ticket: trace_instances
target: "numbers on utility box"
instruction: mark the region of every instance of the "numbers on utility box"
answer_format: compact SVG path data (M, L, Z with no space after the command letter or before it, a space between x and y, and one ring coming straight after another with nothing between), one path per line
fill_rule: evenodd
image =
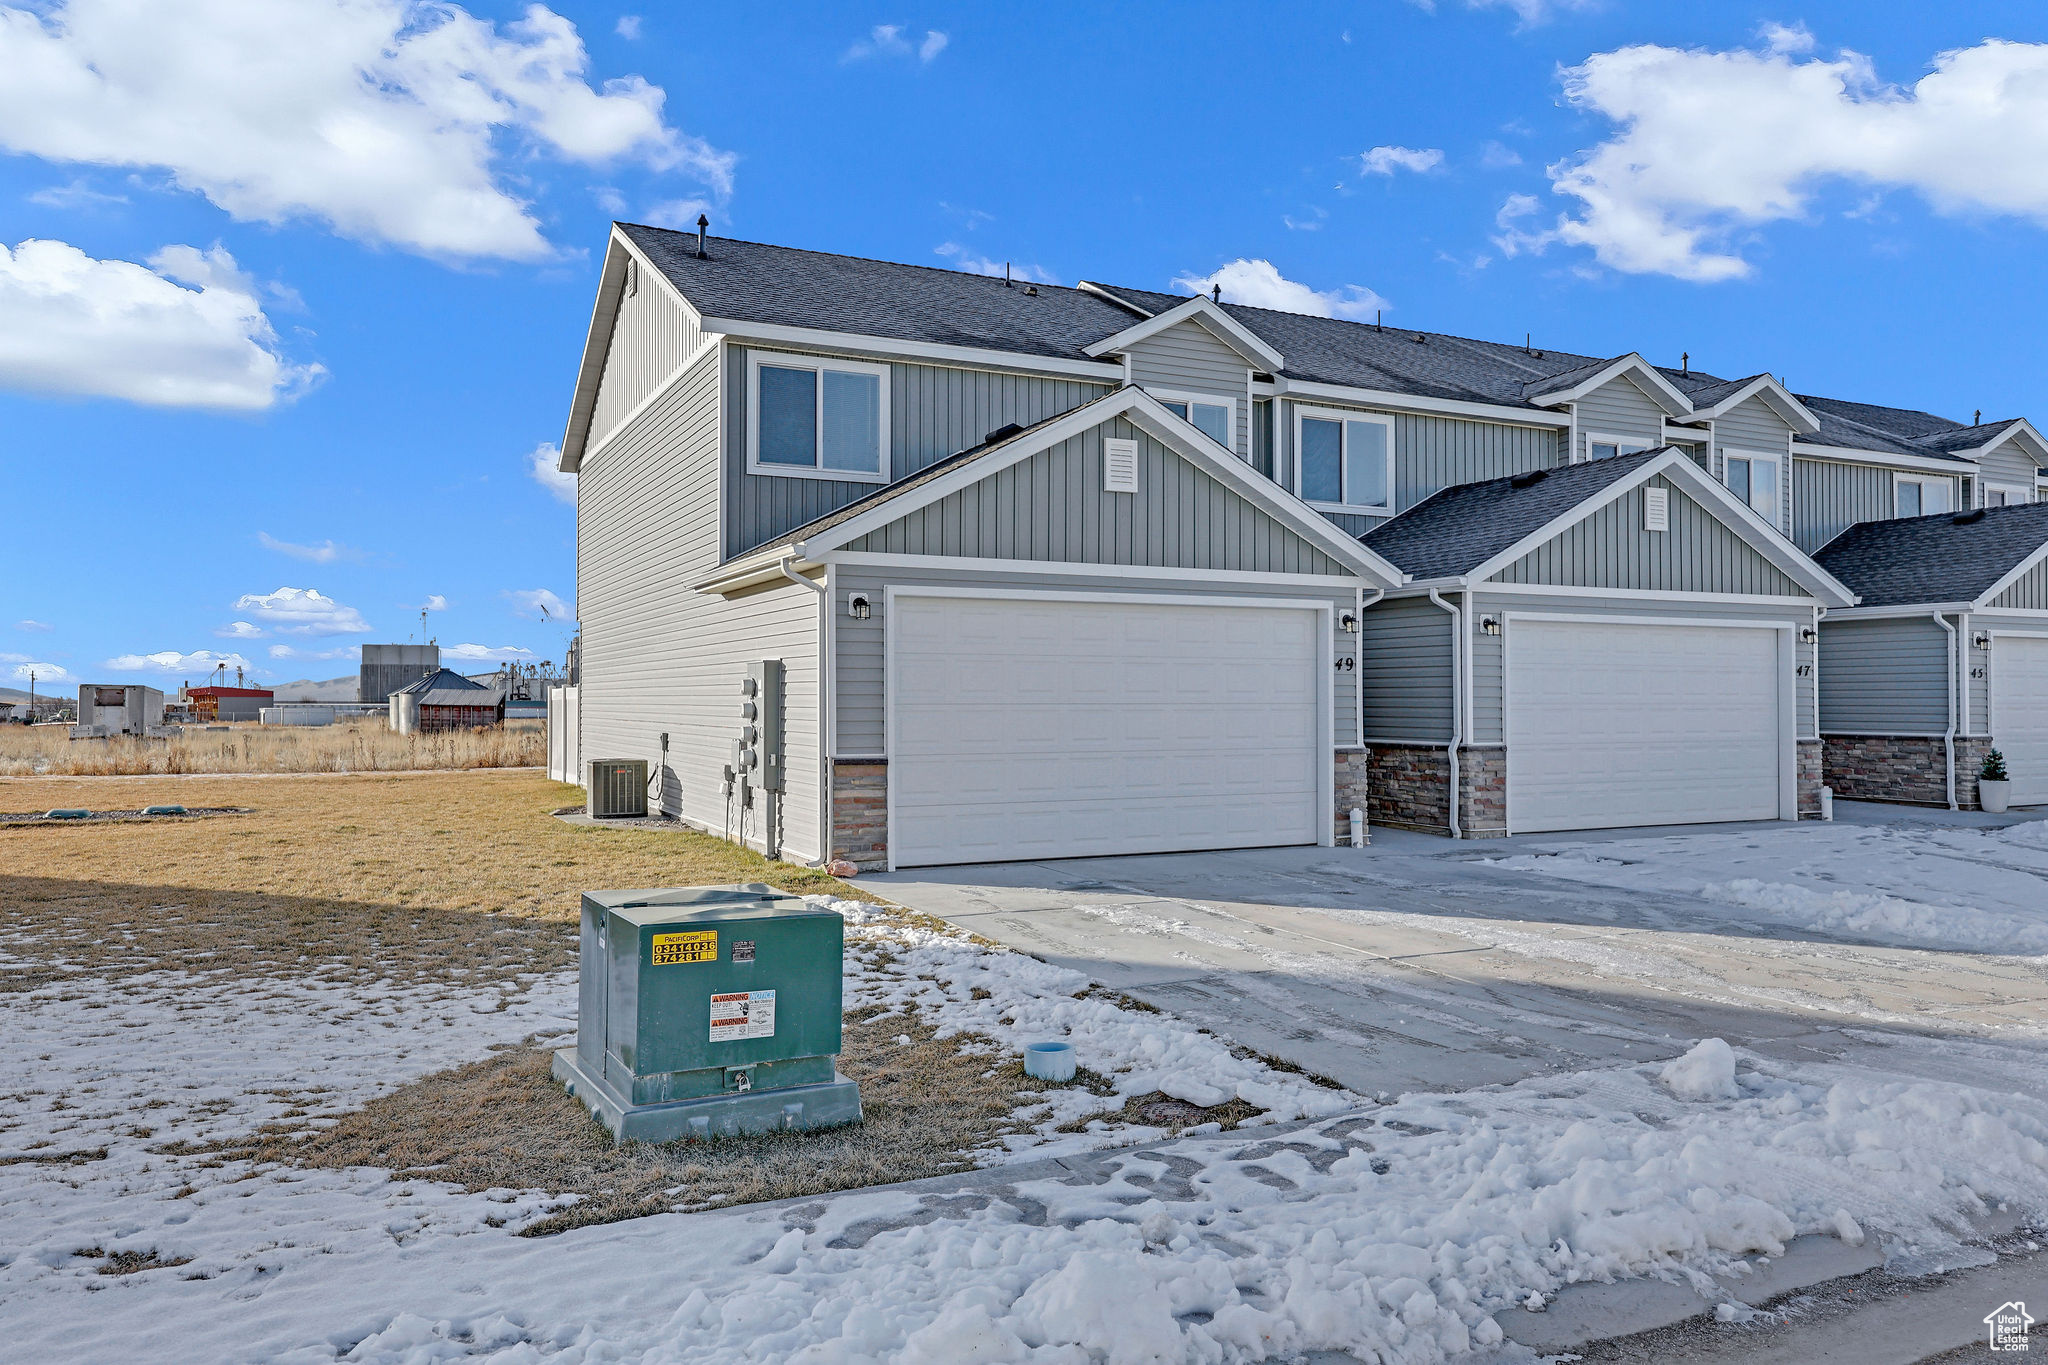
M717 961L718 956L717 931L692 931L683 933L653 934L651 940L651 965L658 966Z

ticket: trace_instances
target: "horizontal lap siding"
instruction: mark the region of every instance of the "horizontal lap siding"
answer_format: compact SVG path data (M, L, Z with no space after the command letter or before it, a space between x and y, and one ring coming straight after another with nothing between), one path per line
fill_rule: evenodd
M1823 622L1820 657L1821 729L1827 733L1941 735L1949 725L1949 636L1930 617Z
M1751 397L1715 421L1714 434L1721 451L1746 451L1771 457L1778 462L1780 503L1777 526L1783 533L1791 526L1794 504L1792 483L1787 466L1791 429L1761 398ZM1724 481L1723 466L1717 465L1713 473Z
M680 366L704 339L702 333L684 306L653 281L636 262L633 268L641 273L638 292L621 298L597 394L590 429L594 446Z
M1890 519L1895 511L1893 471L1884 467L1800 458L1793 461L1793 541L1808 554L1818 550L1849 527L1865 521Z
M729 600L694 592L689 585L719 562L715 488L718 457L717 357L708 355L582 466L578 502L578 605L581 628L581 749L586 758L643 758L658 763L660 733L670 734L669 770L660 801L664 809L714 830L727 818L719 782L739 726L738 683L748 662L779 657L785 665L786 847L793 855L819 856L818 599L810 590L790 584Z
M1449 614L1424 598L1384 601L1364 613L1359 641L1359 665L1365 742L1448 741L1452 723L1452 633Z
M852 551L1284 573L1347 574L1346 568L1281 521L1120 417L994 473L846 546ZM1139 493L1103 492L1102 443L1105 435L1139 442Z
M884 753L884 644L887 628L886 589L890 586L974 586L986 588L1268 598L1289 597L1329 603L1332 607L1333 657L1350 655L1361 637L1343 632L1337 615L1355 605L1355 594L1341 589L1277 586L1269 583L1237 584L1120 578L1109 582L1084 574L1033 574L1025 582L1012 575L937 568L884 568L849 565L834 569L832 614L837 720L834 755L841 759L871 757ZM1333 734L1337 745L1357 744L1358 671L1334 673ZM870 618L856 621L848 612L848 601L855 592L869 596Z
M1992 607L2048 610L2048 561L2027 571L2009 588L1991 601Z
M1130 349L1131 374L1135 382L1144 387L1214 395L1231 400L1238 420L1232 447L1242 458L1250 458L1246 405L1250 368L1242 357L1199 323L1188 321L1153 336Z
M1648 485L1667 489L1668 531L1645 531L1643 488L1634 488L1495 574L1496 581L1582 587L1803 597L1805 590L1702 506L1659 476Z
M1581 458L1589 457L1592 436L1598 435L1645 442L1649 447L1661 444L1665 411L1628 376L1619 376L1578 401L1576 406Z
M892 361L890 371L889 473L892 480L906 477L946 457L982 443L989 432L1008 424L1028 425L1076 408L1108 392L1109 386L1090 382ZM753 416L747 388L747 349L730 347L727 364L728 405L727 557L738 554L875 491L880 484L793 476L762 475L746 473L746 424Z
M1978 489L1994 484L2011 489L2025 490L2026 500L2033 500L2037 477L2037 462L2014 441L2008 441L1979 460ZM1980 505L1983 494L1978 494Z

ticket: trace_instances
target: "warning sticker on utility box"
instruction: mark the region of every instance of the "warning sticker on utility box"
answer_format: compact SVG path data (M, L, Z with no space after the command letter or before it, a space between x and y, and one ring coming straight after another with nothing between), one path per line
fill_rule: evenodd
M716 961L718 956L717 934L714 930L653 934L651 943L652 965L657 966Z
M775 990L713 994L710 999L710 1041L714 1043L772 1037L775 1030Z

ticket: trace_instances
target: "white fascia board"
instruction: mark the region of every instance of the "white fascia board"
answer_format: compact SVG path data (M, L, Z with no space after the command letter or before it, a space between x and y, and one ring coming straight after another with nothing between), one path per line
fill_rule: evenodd
M1820 431L1820 420L1770 374L1757 376L1735 392L1709 408L1695 408L1694 417L1710 420L1721 417L1752 397L1759 397L1795 430L1810 434Z
M1821 628L1824 632L1830 622L1879 619L1926 618L1936 614L1951 615L1976 612L1981 609L1969 602L1931 602L1923 603L1830 609L1822 621Z
M1977 473L1974 456L1965 453L1960 460L1810 444L1795 440L1792 447L1795 458L1826 460L1839 463L1875 465L1918 472L1941 473L1953 476L1969 476Z
M1121 352L1183 322L1196 320L1258 369L1274 373L1284 367L1284 356L1205 295L1195 297L1166 312L1154 315L1128 328L1097 341L1084 348L1086 355L1099 356Z
M2021 418L2011 423L1995 438L1969 453L1981 458L2017 436L2025 436L2034 449L2037 463L2048 456L2048 443L2027 419Z
M822 563L793 553L787 543L771 547L767 552L751 554L742 559L723 566L714 574L691 584L692 590L700 593L726 595L744 588L767 583L789 581L782 571L784 563L800 575L823 569Z
M1312 399L1446 416L1471 417L1501 424L1562 429L1571 425L1569 415L1465 400L1443 399L1342 385L1278 378L1273 382L1254 385L1257 396Z
M1471 570L1467 578L1482 582L1574 524L1658 475L1685 489L1694 500L1712 508L1723 525L1832 609L1854 605L1857 596L1802 552L1761 521L1740 500L1704 473L1685 453L1671 448Z
M1044 373L1116 383L1124 378L1121 365L1085 360L1072 360L1023 352L922 342L820 329L707 317L701 325L743 343L755 342L813 351L839 352L945 365Z
M1531 395L1530 401L1545 406L1555 406L1578 401L1619 377L1627 376L1650 389L1649 396L1673 416L1686 416L1694 411L1689 398L1666 379L1640 353L1631 353L1616 359L1594 374L1564 390Z
M1991 585L1977 600L1977 604L1986 604L2011 587L2023 576L2048 558L2048 541L2026 556L2013 568Z
M1021 575L1052 575L1083 578L1093 577L1120 582L1143 581L1249 584L1310 587L1356 593L1361 580L1352 576L1088 563L1082 562L996 559L953 556L842 551L821 552L823 563L840 568L915 569L987 573L1001 577Z
M623 281L628 260L637 262L641 281L656 280L667 295L703 330L703 316L666 275L645 256L615 222L612 226L568 422L558 459L559 472L577 473L593 433L589 427L618 312L623 296ZM696 357L695 353L661 382L664 386ZM613 433L596 433L601 439Z

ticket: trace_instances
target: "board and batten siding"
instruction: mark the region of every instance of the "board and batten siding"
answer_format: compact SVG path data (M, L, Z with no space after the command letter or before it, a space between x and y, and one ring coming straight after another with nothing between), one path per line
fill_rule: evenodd
M2028 570L2008 588L1987 605L1999 608L2013 608L2048 611L2048 560Z
M1725 457L1728 452L1751 453L1771 458L1777 461L1779 505L1776 527L1782 534L1790 534L1794 506L1793 483L1789 469L1791 428L1762 398L1752 396L1714 421L1714 437L1721 454L1712 471L1716 478L1725 483Z
M1633 488L1500 570L1493 581L1591 588L1805 597L1805 590L1703 506L1660 476L1644 485L1667 489L1667 531L1645 531L1643 486Z
M1011 423L1029 425L1080 406L1110 391L1107 384L1061 378L890 361L890 431L887 443L889 479L901 479L953 454L982 444L989 432ZM733 557L874 491L880 485L797 475L763 475L747 473L747 424L754 418L748 388L747 347L727 347L727 400L726 557Z
M1213 395L1231 400L1236 419L1232 449L1242 458L1250 459L1247 401L1250 367L1244 358L1198 321L1189 320L1155 334L1129 348L1130 373L1134 382L1147 389Z
M1452 728L1453 667L1451 615L1426 598L1411 598L1384 600L1363 613L1359 638L1359 670L1364 742L1447 742Z
M2017 440L2008 440L1981 458L1978 465L1977 493L1978 505L1984 505L1983 489L1993 484L2013 491L2021 496L2015 500L2035 501L2039 463L2023 449Z
M662 732L671 737L660 808L704 828L719 832L727 820L720 775L739 732L738 685L749 662L780 658L785 668L785 850L793 856L820 857L819 598L798 585L779 585L730 600L693 591L690 585L721 561L715 496L719 454L717 354L708 353L582 464L577 507L577 595L581 632L581 752L586 759L643 758L658 765Z
M1577 459L1589 458L1592 439L1595 435L1643 442L1648 447L1661 445L1666 411L1628 375L1619 375L1575 403L1579 444Z
M1822 732L1834 734L1942 736L1948 726L1950 714L1949 684L1950 636L1929 617L1822 621L1819 675Z
M1866 521L1891 519L1896 509L1893 470L1880 466L1800 457L1793 460L1793 542L1807 554L1817 551L1853 525Z
M1119 576L1113 580L1091 575L1079 564L1073 573L1032 573L1027 579L997 571L850 564L834 566L832 578L836 728L834 736L834 755L842 760L880 757L884 752L884 648L887 628L886 589L890 586L971 586L1002 590L1067 591L1261 598L1300 598L1332 605L1333 657L1341 659L1363 650L1360 638L1343 631L1338 617L1356 604L1355 592L1318 585L1212 582L1190 583L1163 571L1158 579ZM1337 746L1357 745L1358 669L1333 672L1333 739ZM865 620L853 620L847 603L856 592L868 596L871 615Z
M702 342L703 334L687 308L634 259L629 266L627 281L637 281L636 291L621 297L608 344L590 425L591 446L597 445L688 358Z

